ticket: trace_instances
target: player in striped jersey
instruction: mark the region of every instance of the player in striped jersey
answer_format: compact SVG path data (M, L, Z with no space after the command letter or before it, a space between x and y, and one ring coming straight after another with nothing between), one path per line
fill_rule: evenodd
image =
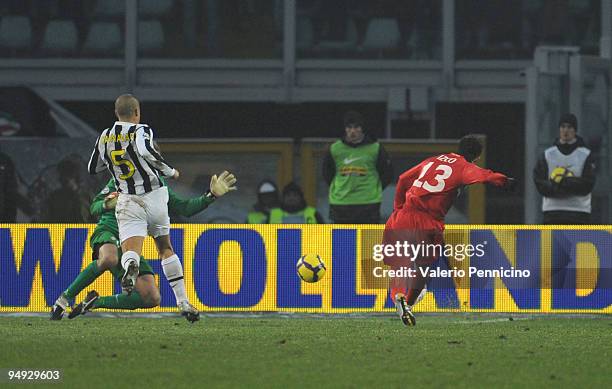
M98 223L90 238L90 245L92 249L92 261L77 277L57 299L51 310L51 320L61 320L70 303L79 293L90 285L108 269L116 279L120 280L124 273L119 261L122 252L118 247L118 227L114 210L117 200L115 182L111 179L106 186L96 197L93 201L90 208L91 214L99 218ZM72 319L93 309L103 308L118 309L128 309L151 308L160 304L160 294L155 282L151 266L145 259L141 258L139 273L134 292L129 296L125 294L100 297L96 291L90 291L82 302L74 306L68 317ZM212 178L209 189L203 196L187 199L182 199L168 186L169 196L168 208L174 213L188 217L205 210L215 199L224 195L236 184L236 177L226 171ZM181 314L189 321L193 322L199 320L199 313L195 309L183 309L191 304L180 304L181 297L176 288L171 284L177 301L181 307ZM212 192L214 196L207 195Z
M179 172L170 166L153 146L153 131L147 124L140 124L140 111L138 99L130 95L122 95L115 101L115 111L118 121L110 128L105 129L98 138L89 162L88 168L90 174L96 174L108 168L120 193L135 195L143 195L165 186L160 180L160 176L178 178Z
M141 115L139 102L134 96L127 94L118 97L115 102L115 113L118 120L112 127L104 130L97 140L88 167L90 174L95 174L107 168L111 173L119 193L115 211L118 224L122 252L121 265L125 272L121 282L122 288L130 295L135 286L139 271L140 258L145 237L150 234L155 240L156 246L162 261L164 273L178 296L177 300L182 310L190 308L186 295L181 262L172 247L169 236L170 224L167 205L169 200L168 189L161 180L161 176L179 178L179 172L168 164L153 147L153 132L146 124L140 124Z

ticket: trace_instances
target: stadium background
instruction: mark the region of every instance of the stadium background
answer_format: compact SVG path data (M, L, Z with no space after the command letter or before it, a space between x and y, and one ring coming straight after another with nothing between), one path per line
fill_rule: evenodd
M57 187L56 164L67 158L82 164L81 189L93 195L108 177L85 177L85 163L97 132L113 122L112 102L119 93L131 92L142 100L143 120L155 129L165 154L181 168L185 178L175 187L180 195L201 194L210 175L228 167L240 179L240 191L184 223L241 223L255 199L255 185L268 176L283 185L294 179L304 187L308 199L327 218L326 189L320 174L320 149L342 134L342 113L355 108L365 115L369 132L388 144L398 173L468 132L482 133L487 144L486 166L518 178L524 184L516 194L497 193L478 185L461 198L448 219L452 223L534 224L540 221L539 198L532 183L531 171L538 153L551 144L557 132L557 119L563 111L575 111L580 123L579 133L593 150L598 161L597 182L593 195L595 223L607 225L612 221L612 190L609 178L612 166L611 115L612 0L539 1L535 0L478 2L474 0L372 1L259 0L247 1L132 0L46 1L1 1L0 6L0 113L1 124L0 151L12 157L20 179L19 188L30 208L19 212L18 223L58 222L42 219L44 199ZM26 228L52 232L54 270L34 264L33 287L21 290L35 305L25 309L43 310L42 295L49 287L37 272L58 272L65 233L64 225L53 227L24 224L20 226L2 225L1 232L13 238L13 249L2 243L2 265L18 267L25 256ZM611 267L609 231L599 252L599 268ZM390 214L392 185L384 191L383 216ZM332 268L335 260L331 245L319 249ZM2 289L19 285L17 278L5 283L6 272L2 274ZM324 226L320 233L327 237L333 228ZM324 302L334 293L321 289ZM274 239L265 232L266 250ZM32 248L34 253L46 251L45 245ZM88 262L87 253L74 266ZM502 245L508 249L517 242L509 241ZM328 280L314 288L328 288ZM266 257L272 268L276 260ZM503 311L517 308L505 305ZM542 243L542 250L553 250Z

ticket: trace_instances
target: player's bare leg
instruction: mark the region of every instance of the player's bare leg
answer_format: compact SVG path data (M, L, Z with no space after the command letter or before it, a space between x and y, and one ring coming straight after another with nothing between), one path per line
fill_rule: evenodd
M136 283L135 290L141 296L142 302L142 306L139 308L153 308L159 306L161 301L161 298L159 290L156 284L154 276L149 274L144 274L146 275L139 276Z
M165 276L173 290L177 303L182 315L190 322L194 322L199 320L199 313L196 308L191 305L187 298L182 265L179 258L175 253L171 244L169 235L164 235L155 238L155 241L159 255L162 260L162 267Z
M136 284L139 272L140 257L142 250L145 237L143 236L134 236L129 238L128 238L121 243L123 254L121 260L121 265L126 272L121 281L121 286L130 296Z
M101 246L98 251L98 257L97 264L99 271L103 272L112 268L116 266L119 260L117 245L108 243Z

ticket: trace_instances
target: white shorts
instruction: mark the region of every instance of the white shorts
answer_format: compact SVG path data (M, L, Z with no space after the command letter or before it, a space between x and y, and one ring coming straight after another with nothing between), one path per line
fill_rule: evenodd
M156 238L160 236L169 235L170 227L170 219L168 213L168 188L164 186L143 195L136 195L120 193L116 205L115 212L118 224L120 241L122 242L131 237L140 236L145 237L149 235Z

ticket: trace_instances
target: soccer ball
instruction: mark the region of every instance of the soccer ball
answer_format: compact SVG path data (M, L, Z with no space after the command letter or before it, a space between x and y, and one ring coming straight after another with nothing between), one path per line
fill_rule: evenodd
M298 276L304 281L310 283L314 283L322 279L326 272L326 268L324 263L321 259L319 255L313 254L306 254L299 259L296 265Z
M566 177L570 177L574 176L572 172L566 168L564 167L557 167L551 172L550 177L550 178L553 182L558 183L559 183Z

